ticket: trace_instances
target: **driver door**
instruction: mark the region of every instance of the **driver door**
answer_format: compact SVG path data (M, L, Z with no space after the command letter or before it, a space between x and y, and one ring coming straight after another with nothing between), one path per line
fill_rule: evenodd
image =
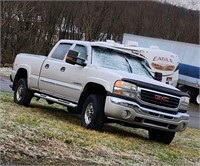
M59 72L60 73L56 76L59 81L55 86L55 90L57 93L57 95L64 99L66 99L74 102L78 102L78 100L81 94L84 84L85 77L87 70L87 66L84 67L76 64L75 65L65 62L63 62L60 67L60 71L62 67L63 69L63 71ZM72 49L78 52L79 52L81 58L87 59L87 49L85 46L81 45L75 45L75 46L70 49Z

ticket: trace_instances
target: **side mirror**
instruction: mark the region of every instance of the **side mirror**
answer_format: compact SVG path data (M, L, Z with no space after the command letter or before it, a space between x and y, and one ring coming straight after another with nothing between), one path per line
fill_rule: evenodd
M66 58L66 62L74 65L77 64L84 67L85 65L86 67L85 59L81 58L80 56L79 58L80 53L76 51L72 50L69 50Z
M162 74L163 73L155 72L154 77L154 79L158 81L162 81Z

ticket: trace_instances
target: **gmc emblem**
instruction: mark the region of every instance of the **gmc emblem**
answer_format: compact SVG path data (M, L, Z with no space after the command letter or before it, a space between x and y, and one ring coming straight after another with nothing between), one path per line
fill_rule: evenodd
M164 96L159 95L155 95L154 99L155 98L157 100L165 102L169 102L169 98Z

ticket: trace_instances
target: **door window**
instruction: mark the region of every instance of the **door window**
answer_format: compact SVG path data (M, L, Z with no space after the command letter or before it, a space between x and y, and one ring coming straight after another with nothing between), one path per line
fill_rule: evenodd
M73 44L61 43L60 43L54 51L51 57L56 59L63 60L65 56L69 50L72 45Z
M85 46L80 45L76 45L73 50L79 52L80 53L79 56L80 57L84 59L88 58L87 57L87 50Z

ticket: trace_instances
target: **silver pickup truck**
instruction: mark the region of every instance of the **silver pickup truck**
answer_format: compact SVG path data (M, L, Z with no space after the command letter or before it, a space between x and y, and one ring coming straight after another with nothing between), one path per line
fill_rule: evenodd
M189 116L187 113L187 108L189 101L188 95L169 85L160 82L159 80L162 75L159 73L153 78L143 65L144 59L128 52L110 46L100 42L91 42L71 40L60 40L53 48L47 57L43 56L23 53L18 54L15 59L11 76L12 85L11 86L14 92L14 102L28 107L33 97L46 99L49 104L58 103L67 106L69 111L73 111L81 114L81 125L88 129L102 130L104 123L115 122L123 125L142 128L149 131L149 138L153 140L168 144L173 140L176 132L185 130L189 121Z

